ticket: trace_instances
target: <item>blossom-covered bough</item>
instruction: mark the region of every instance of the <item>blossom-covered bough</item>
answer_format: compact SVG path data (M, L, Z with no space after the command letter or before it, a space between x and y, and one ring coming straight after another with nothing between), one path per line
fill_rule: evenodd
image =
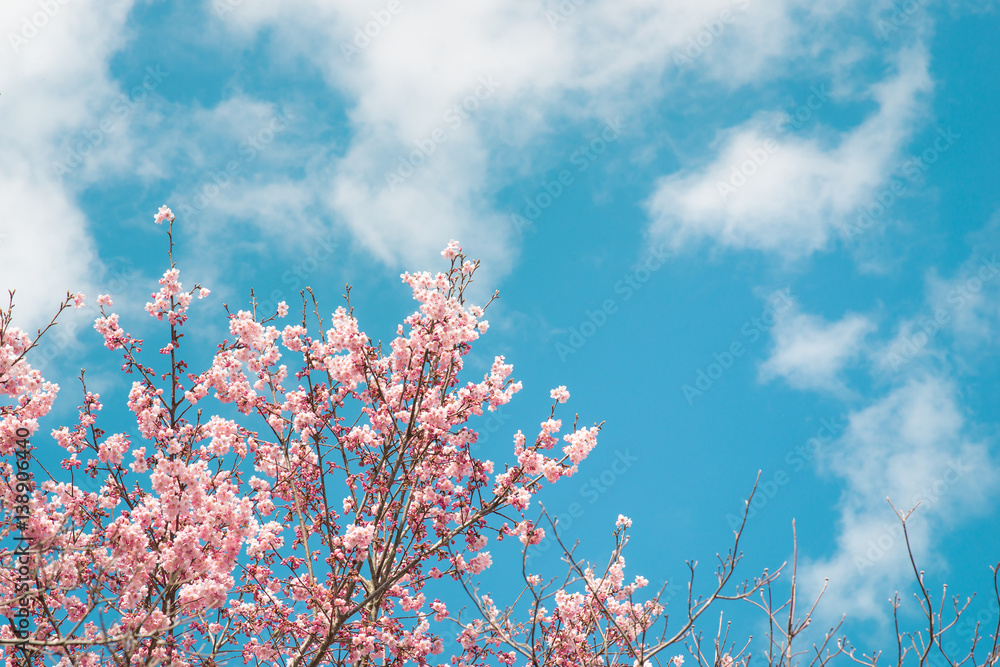
M65 452L59 475L52 475L33 454L44 437L39 428L60 389L30 367L30 351L55 320L33 338L11 324L12 305L0 315L0 392L10 403L0 407L0 604L0 652L7 665L278 665L285 666L438 664L625 665L682 664L681 646L702 666L737 667L750 661L747 645L737 651L720 626L711 657L705 655L695 621L719 602L759 597L772 623L770 664L793 664L792 640L810 621L795 618L794 569L787 632L775 632L769 590L782 568L733 587L743 525L716 570L716 583L705 597L694 596L694 563L682 617L671 626L662 592L643 596L646 578L626 579L624 554L630 519L619 516L610 560L603 568L579 563L557 534L569 570L555 581L527 570L527 554L545 535L542 519L527 519L532 499L542 487L574 474L595 446L602 424L565 431L556 409L570 398L565 386L551 390L552 409L533 439L518 431L509 464L475 457L477 436L469 420L507 404L521 387L502 356L478 382L460 381L464 357L488 325L483 308L466 303L465 293L478 267L453 240L442 253L451 266L443 273L402 274L420 308L405 320L386 350L362 333L347 299L325 325L310 289L302 293L301 321L279 327L290 311L283 301L274 314L229 310L229 334L206 369L194 374L181 354L191 301L210 295L200 284L185 290L173 258L173 213L162 206L154 221L167 224L170 264L145 310L169 331L169 340L156 356L143 352L143 343L122 328L109 296L101 294L95 327L108 349L123 354L122 371L133 378L127 404L139 437L100 427L101 397L86 388L76 424L51 430L51 437ZM492 564L489 542L507 538L519 540L524 584L521 595L497 602L473 581ZM833 627L810 664L823 664L838 655L856 655ZM439 598L467 591L466 618ZM76 293L62 303L58 313L85 300ZM77 480L81 473L97 484L86 491ZM31 469L49 477L36 487ZM854 659L873 666L878 657Z

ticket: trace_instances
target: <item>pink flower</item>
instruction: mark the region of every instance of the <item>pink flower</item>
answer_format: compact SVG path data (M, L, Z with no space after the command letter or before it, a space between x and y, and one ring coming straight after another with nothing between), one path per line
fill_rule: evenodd
M564 385L560 385L560 386L550 391L550 397L554 399L559 403L566 403L570 397L569 393Z
M158 213L154 217L154 222L157 224L161 224L165 220L169 221L173 221L175 217L170 208L164 205L159 208Z
M55 586L46 595L63 608L47 630L51 635L85 619L91 608L68 594L71 590L112 590L117 623L106 631L113 636L164 631L172 621L153 601L164 577L176 583L177 637L171 657L161 643L143 658L173 665L191 664L192 649L208 634L221 648L269 663L286 656L284 641L263 644L254 637L324 633L322 619L304 612L310 605L345 615L344 630L329 648L351 660L423 662L446 649L429 622L449 619L447 605L426 598L428 580L480 575L494 564L487 545L493 536L519 538L523 548L542 543L546 532L523 516L540 487L569 475L596 444L597 427L570 434L558 454L561 420L543 417L539 438L514 437L515 466L480 459L471 420L510 402L522 384L511 379L513 367L497 356L486 373L470 378L464 357L488 326L482 308L466 304L462 293L478 263L466 261L456 240L442 254L452 262L448 272L402 275L418 305L386 350L367 337L348 308L338 307L326 329L314 332L301 325L278 328L244 310L229 316L229 335L207 365L189 369L179 329L194 298L210 294L198 284L186 292L172 261L145 310L163 325L154 339L169 359L155 357L157 369L146 365L141 343L122 329L108 294L98 296L101 316L93 322L108 349L123 350L123 371L135 379L127 399L139 436L105 432L98 424L99 395L87 393L76 424L52 430L52 439L66 451L63 470L85 469L97 492L47 480L31 503L26 533L51 546ZM588 573L587 592L560 596L555 612L537 611L544 633L551 623L570 623L545 638L564 664L575 664L575 649L601 618L614 618L624 641L635 643L661 609L632 604L630 595L647 581L624 584L622 559L604 574ZM0 393L15 399L0 409L0 454L8 455L38 429L58 390L17 357L33 344L27 333L0 326ZM497 664L515 664L516 654L494 652L496 626L475 618L458 640L473 661L493 655ZM360 562L370 557L384 572L385 613L369 614L358 604L366 595ZM104 647L102 629L90 622L72 640ZM495 620L502 614L489 596L482 596L484 614ZM208 623L205 611L226 607L226 622ZM323 441L340 445L342 457L323 457ZM0 501L11 505L17 491L9 484L0 490ZM347 487L341 511L328 493ZM154 217L157 224L175 217L165 205ZM0 456L0 478L18 473ZM570 393L560 385L550 395L564 403ZM283 318L290 312L283 300L273 312ZM87 520L94 529L84 534L74 528ZM316 547L332 551L322 566ZM83 293L64 301L82 306ZM529 575L529 585L542 586L541 577Z
M132 451L135 461L129 465L132 471L138 473L146 471L148 469L145 456L147 448L143 447Z
M632 523L631 519L619 513L616 523L616 527L623 527L627 528L631 527Z
M439 600L435 600L428 606L435 611L435 620L439 622L448 616L447 608L445 603Z
M113 350L120 348L126 341L124 330L119 327L119 317L116 313L95 320L94 328L105 338L105 345L108 349Z
M492 565L492 559L489 552L482 552L471 559L468 563L468 569L474 574L478 574L487 569Z
M368 548L374 536L375 525L361 526L352 523L347 529L343 539L343 544L346 549L353 549L356 547L363 550Z
M78 309L85 306L85 293L79 292L73 296L74 308Z
M146 303L146 311L155 318L162 321L164 312L168 314L168 318L172 324L185 319L184 314L190 301L190 295L185 293L181 294L182 286L179 280L179 270L175 266L164 273L159 282L163 286L158 292L150 294L154 301ZM176 296L178 306L175 310L171 303L171 299Z
M598 427L589 427L564 436L564 441L570 443L563 448L563 452L569 456L573 464L576 465L586 458L596 445L596 436L598 431Z
M462 250L462 248L456 240L451 240L441 254L445 259L451 260L455 259Z
M127 436L123 434L114 434L100 444L98 452L101 462L121 463L122 459L129 449L130 443Z

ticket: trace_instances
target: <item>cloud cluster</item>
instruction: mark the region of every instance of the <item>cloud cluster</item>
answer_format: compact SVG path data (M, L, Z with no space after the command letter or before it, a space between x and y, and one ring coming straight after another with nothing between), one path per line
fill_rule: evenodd
M872 619L885 623L892 613L885 600L890 591L908 588L913 578L901 526L886 501L887 495L898 509L905 512L920 504L908 524L910 541L923 568L935 566L936 535L959 520L985 511L1000 473L986 443L973 437L962 415L961 396L955 384L946 378L930 376L906 382L870 405L849 414L847 431L823 458L823 467L845 483L840 505L835 552L828 557L807 560L799 569L810 595L816 595L823 580L829 578L830 584L823 607L850 614L854 620Z
M877 189L888 181L925 108L925 96L931 89L928 55L920 48L909 48L897 55L895 76L873 85L867 93L879 108L856 127L839 135L833 142L783 131L789 118L765 112L719 135L717 155L704 166L688 166L660 181L647 203L652 222L651 233L678 248L702 239L726 248L762 250L794 258L822 250L852 221L857 208L870 202ZM823 94L816 102L825 105L828 96Z
M0 59L0 87L4 121L0 125L0 143L4 146L0 169L0 199L4 204L4 219L0 225L0 288L17 290L18 323L25 328L35 328L50 317L66 291L90 291L94 273L101 270L87 220L75 201L76 193L62 182L56 166L76 142L89 152L85 131L99 133L102 114L119 90L107 71L107 61L123 42L122 28L132 6L131 0L110 0L99 5L77 2L40 3L35 0L9 0L0 11L0 35L4 35L3 55Z
M640 113L697 80L734 86L781 75L789 57L821 48L831 37L826 27L850 2L839 2L820 11L799 0L759 3L748 0L677 1L651 4L642 0L533 2L436 0L420 3L398 0L371 7L343 1L300 0L279 5L259 0L245 0L218 14L238 40L249 41L266 30L274 34L275 48L314 64L332 90L347 97L352 134L345 151L313 183L327 192L321 198L332 217L383 261L425 262L446 238L458 238L488 265L509 267L516 249L510 223L491 206L498 189L546 158L531 149L562 124L598 121L622 113ZM923 62L875 92L885 108L855 144L878 138L905 114ZM484 96L483 79L499 82ZM890 135L888 153L899 144ZM847 147L844 152L856 157L857 148Z
M819 624L835 623L843 612L855 620L874 620L885 628L892 614L885 595L909 587L913 578L901 525L886 502L886 496L904 513L919 505L909 525L911 544L923 568L941 567L939 534L992 507L1000 470L989 440L982 439L980 426L966 417L969 412L960 385L962 375L975 369L978 360L995 352L983 345L1000 310L1000 271L987 247L980 246L947 281L929 271L921 313L879 328L873 317L850 313L834 323L796 308L782 313L774 329L771 355L759 367L761 381L781 378L794 388L833 394L845 400L849 407L847 429L818 457L819 472L836 477L843 485L835 534L836 549L828 556L809 558L799 570L805 596L815 596L829 578ZM862 395L845 384L842 373L851 366L868 370L876 388ZM930 363L948 356L954 363Z
M866 317L850 313L837 322L829 323L819 317L803 313L796 309L790 309L781 313L772 332L774 343L774 352L760 367L760 378L765 381L780 377L784 379L794 388L806 390L825 390L842 394L846 389L839 375L846 365L862 355L864 337L875 329L874 323Z

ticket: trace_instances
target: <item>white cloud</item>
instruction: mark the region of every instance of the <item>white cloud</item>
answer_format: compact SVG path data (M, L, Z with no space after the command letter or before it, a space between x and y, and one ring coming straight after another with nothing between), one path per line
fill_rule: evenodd
M324 180L315 181L331 214L380 259L420 264L431 260L448 237L460 238L473 253L502 270L513 253L510 223L491 210L491 200L509 173L522 171L539 156L530 149L557 126L598 120L645 107L690 75L731 86L780 74L788 54L814 51L829 40L830 14L851 4L844 0L819 13L801 0L783 0L763 4L742 0L651 2L644 0L598 0L588 3L434 0L418 3L407 0L370 5L341 1L302 0L278 4L257 0L245 0L220 16L239 39L249 40L266 29L274 38L276 56L291 67L300 57L319 68L333 89L347 96L353 137ZM484 78L500 82L454 127L446 114L480 89ZM386 178L415 152L420 163L401 185ZM438 127L445 132L430 152L421 149ZM682 71L677 62L689 59Z
M890 382L888 394L851 413L839 438L818 453L818 472L835 476L843 485L833 553L809 560L799 570L804 598L812 599L830 578L815 624L818 632L837 622L844 611L854 620L870 621L865 634L874 637L878 623L886 641L892 639L890 597L894 591L909 589L915 582L899 520L894 517L886 496L904 513L920 503L908 524L910 541L920 567L932 571L946 567L940 551L946 539L941 535L974 515L991 512L1000 472L990 450L991 442L980 439L977 425L966 423L962 386L956 379L965 371L976 373L983 354L991 354L990 331L999 316L1000 267L994 269L995 222L971 237L975 250L948 281L932 270L927 276L923 314L900 319L897 332L887 342L864 340L874 327L867 318L851 314L832 324L793 309L781 314L774 330L775 350L761 369L762 378L783 377L799 388L829 388L845 363L861 351L876 383Z
M898 520L894 518L886 496L904 513L920 503L907 528L919 563L931 567L933 539L944 528L954 528L957 521L987 509L1000 474L985 445L971 437L962 415L956 385L941 378L930 376L908 382L873 404L850 415L844 435L820 455L822 467L845 482L840 508L835 554L800 565L799 572L807 597L816 595L825 577L830 579L823 608L847 614L855 620L868 619L885 622L892 615L887 600L893 591L908 587L913 578Z
M895 337L872 351L871 359L874 369L884 376L911 375L917 370L953 368L958 372L975 371L984 355L995 354L995 332L1000 324L1000 260L994 251L995 241L987 245L980 245L951 278L945 279L934 268L927 272L923 313L900 320ZM983 237L996 233L996 222L985 227Z
M928 303L934 313L945 313L946 323L963 341L971 343L991 342L1000 320L1000 260L997 253L987 251L974 254L951 280L944 280L933 271L928 277ZM998 225L994 224L989 227L995 233Z
M782 118L773 114L762 114L720 136L718 155L706 167L685 169L662 180L646 204L652 220L651 233L672 243L676 247L704 238L726 247L759 249L795 258L824 248L838 231L843 229L854 209L870 201L876 190L889 179L902 150L918 122L924 107L921 97L931 89L926 52L913 47L898 54L897 75L871 88L870 95L878 104L878 110L858 126L842 135L835 146L826 147L819 139L775 132ZM823 103L818 94L812 104Z
M875 326L868 318L855 314L847 314L839 321L830 323L818 317L802 313L795 309L789 309L779 315L772 334L774 343L771 355L760 367L760 378L765 381L780 377L797 389L810 389L843 392L845 388L839 376L842 369L852 360L860 355L866 334L874 330Z
M215 200L221 220L247 215L262 228L274 228L279 214L287 226L315 225L331 216L380 260L422 266L435 260L444 241L457 237L493 271L509 269L514 252L511 222L492 208L495 195L516 174L538 169L532 162L549 159L530 149L568 122L579 126L642 109L697 79L732 86L782 75L795 55L814 58L834 40L836 17L853 3L841 0L817 10L803 0L781 0L763 5L746 0L677 1L669 3L601 0L586 3L434 0L376 4L321 0L221 2L206 0L204 10L222 20L204 27L211 33L221 27L248 43L267 31L273 67L300 69L305 61L324 74L332 94L344 96L351 130L346 148L326 138L275 150L276 141L260 165L286 171L275 187L264 187L258 177L233 186ZM74 204L74 187L85 187L122 171L160 179L168 169L215 168L207 156L223 137L238 137L268 104L250 99L237 90L212 109L177 107L161 118L159 106L127 119L94 150L62 185L52 176L54 162L64 161L69 148L107 119L122 91L107 73L110 56L124 43L131 0L114 0L99 7L68 2L3 65L0 81L13 100L2 137L31 168L13 173L14 158L0 172L13 196L11 210L29 212L38 225L11 224L0 279L19 288L35 305L69 287L87 290L100 269L85 221ZM49 248L55 272L34 272L12 247L29 247L43 229L68 241ZM4 34L20 31L41 6L33 0L6 2L2 11ZM387 183L387 175L431 140L434 150L400 183ZM452 108L468 100L475 107L457 122ZM286 165L297 159L304 175L289 179ZM372 33L369 43L351 45L358 29ZM892 83L881 89L884 111L894 96ZM678 54L694 57L683 70L677 67ZM879 140L882 127L857 141ZM483 95L483 80L499 82ZM182 153L188 158L172 166L171 158Z
M58 148L66 139L81 139L81 131L99 132L101 113L117 90L106 74L108 59L120 44L123 24L132 4L131 0L110 0L97 5L85 3L41 3L29 0L7 0L0 11L0 35L4 36L0 73L4 122L0 124L0 143L4 146L0 169L0 200L4 205L0 234L0 288L18 290L16 324L30 330L48 321L67 290L86 291L91 298L96 296L92 288L101 270L86 219L74 201L74 193L59 180L54 166L64 155Z

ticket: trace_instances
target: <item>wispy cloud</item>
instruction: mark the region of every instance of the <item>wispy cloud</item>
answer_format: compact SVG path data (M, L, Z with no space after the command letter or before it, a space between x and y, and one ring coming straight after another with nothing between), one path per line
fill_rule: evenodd
M898 53L895 75L871 88L868 95L878 103L878 110L858 126L842 134L831 146L817 138L788 134L778 139L778 126L787 119L779 114L763 113L719 136L717 155L704 167L689 166L663 179L647 202L653 237L668 240L675 248L705 239L724 247L757 249L796 258L825 248L845 225L855 209L871 198L873 191L888 180L904 147L918 125L925 110L924 97L931 88L928 57L922 48L913 47Z
M865 336L875 329L874 323L864 316L856 314L847 314L837 322L828 322L819 317L803 313L797 308L781 312L773 331L773 348L770 356L760 367L760 378L765 381L781 377L794 388L829 391L843 395L847 389L840 377L840 373L848 363L862 355Z
M908 525L915 552L927 567L933 566L937 545L934 536L947 526L987 510L1000 474L986 444L978 440L964 417L957 385L942 377L928 376L911 380L865 408L850 413L845 434L820 456L821 468L842 480L845 486L840 503L835 552L828 557L810 560L799 571L814 595L826 577L831 581L823 608L847 614L856 620L871 619L884 622L892 617L887 600L893 590L902 590L912 578L900 525L886 501L887 495L898 509L905 511L920 505Z
M562 124L588 122L646 109L670 90L690 86L690 77L732 85L779 75L784 57L809 51L828 39L825 27L847 1L818 14L796 0L763 4L745 0L679 1L657 6L638 0L577 3L465 2L442 0L417 4L402 0L372 8L350 3L301 0L283 5L247 0L219 14L236 40L247 40L263 30L273 31L276 47L316 65L332 90L346 96L352 132L348 147L311 185L324 190L321 198L332 218L350 230L363 246L385 262L426 262L447 238L461 238L472 252L504 270L516 252L510 223L491 206L496 193L518 174L546 158L531 148ZM487 95L481 95L483 80L498 82ZM697 58L683 55L694 47Z
M90 292L102 270L86 219L75 201L75 192L62 182L55 166L64 158L64 145L84 141L81 131L99 129L103 111L120 91L108 75L108 60L124 40L122 28L132 5L132 0L110 0L99 5L84 3L40 3L30 0L9 0L0 12L0 34L4 35L0 60L3 118L0 129L3 158L0 162L0 199L4 206L4 219L0 224L0 289L17 289L18 321L24 328L36 327L51 316L66 290Z

